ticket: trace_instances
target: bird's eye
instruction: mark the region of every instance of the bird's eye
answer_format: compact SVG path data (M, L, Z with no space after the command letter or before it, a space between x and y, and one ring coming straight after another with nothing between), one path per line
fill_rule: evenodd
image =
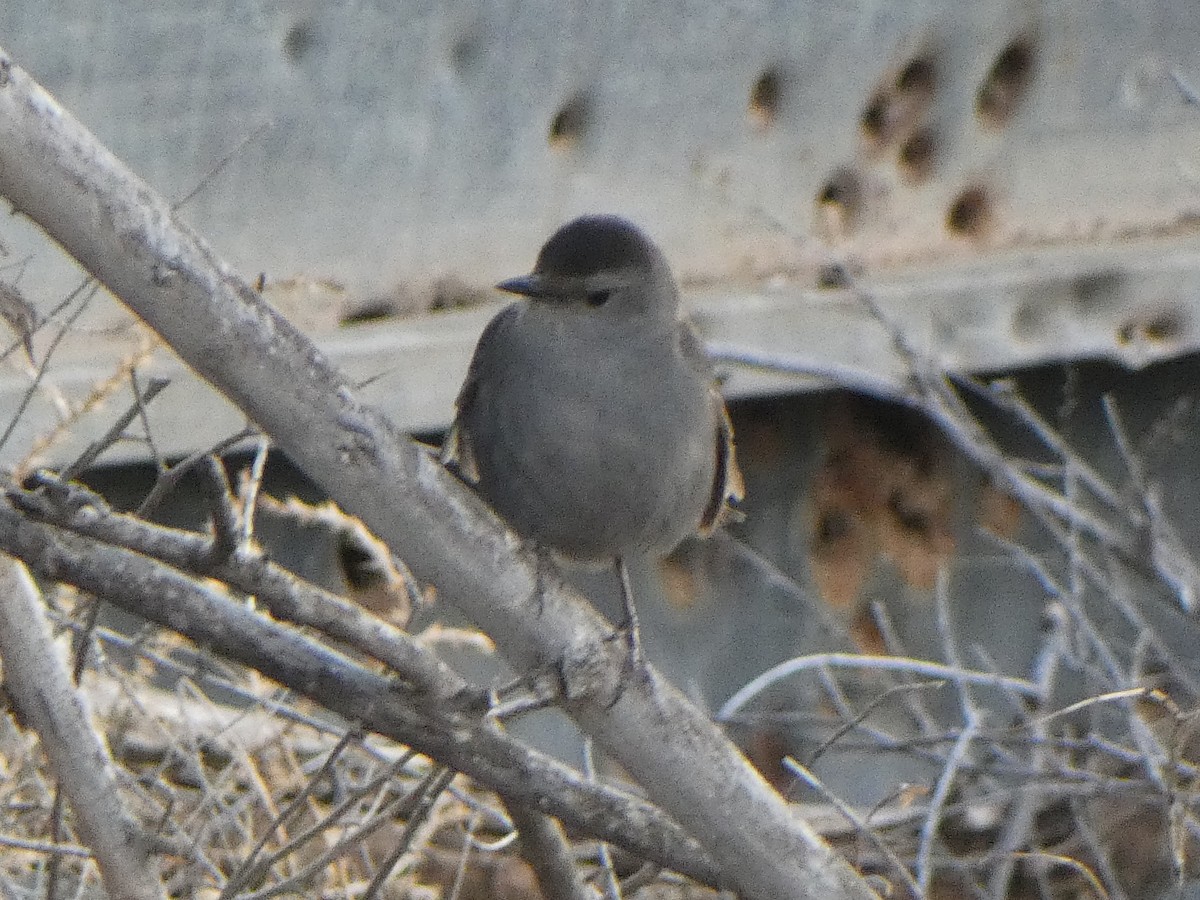
M588 293L586 300L587 304L592 307L601 307L607 302L610 296L610 291L606 290L596 290Z

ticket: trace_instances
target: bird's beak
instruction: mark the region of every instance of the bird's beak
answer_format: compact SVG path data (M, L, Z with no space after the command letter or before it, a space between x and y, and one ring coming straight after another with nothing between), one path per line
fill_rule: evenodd
M548 295L548 286L544 278L535 273L532 274L511 278L496 284L497 289L506 292L533 298L542 298Z

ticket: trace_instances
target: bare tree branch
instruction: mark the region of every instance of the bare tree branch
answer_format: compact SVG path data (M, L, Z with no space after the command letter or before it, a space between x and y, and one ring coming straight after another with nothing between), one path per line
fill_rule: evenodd
M126 428L139 416L146 422L145 409L154 398L171 383L169 379L153 378L142 393L135 379L131 379L135 395L134 403L119 417L102 437L91 443L77 459L63 471L63 477L69 480L95 463L104 452L123 437Z
M518 830L521 853L534 872L543 896L558 900L595 900L596 894L584 884L571 856L567 842L558 823L521 802L505 800L505 806L514 825Z
M872 892L767 783L707 717L653 671L629 679L623 646L609 640L610 626L554 571L513 537L479 500L376 413L355 400L353 389L298 330L276 313L190 230L176 222L170 206L112 156L88 131L0 50L0 192L48 233L170 344L189 365L233 401L342 506L357 515L446 600L454 604L491 636L518 672L551 667L563 683L564 707L643 787L649 796L701 841L728 878L752 900L871 897Z
M0 656L4 662L4 677L8 691L22 718L41 738L41 745L74 816L74 823L83 841L91 848L110 896L144 900L167 897L143 835L118 794L111 756L91 724L59 651L52 640L44 603L25 566L8 556L0 557Z
M412 704L391 680L372 672L283 625L259 615L210 586L130 551L98 544L48 525L30 521L6 503L0 505L0 549L19 557L43 576L75 585L119 607L189 637L199 645L252 668L371 731L387 736L584 831L708 884L720 884L725 880L692 839L688 839L652 805L613 788L590 784L563 765L511 739L478 714L448 706L438 710Z
M241 548L238 552L213 554L214 541L196 533L154 525L134 516L113 513L102 498L79 484L65 484L46 472L38 476L41 490L10 492L10 498L26 513L101 542L128 549L194 574L220 579L232 587L254 597L278 619L316 629L388 665L402 679L420 692L419 700L433 707L448 701L467 705L483 695L434 654L424 649L405 632L369 614L340 597L299 578L256 553Z

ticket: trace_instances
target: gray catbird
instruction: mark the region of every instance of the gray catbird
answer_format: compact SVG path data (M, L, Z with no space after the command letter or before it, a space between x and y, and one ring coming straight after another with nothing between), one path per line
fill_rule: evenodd
M584 216L563 226L543 245L531 274L502 282L497 288L529 298L507 307L493 318L480 338L456 404L457 414L442 456L519 535L573 560L615 560L622 583L632 649L638 651L637 625L624 560L631 554L664 555L691 533L705 534L737 514L732 505L742 498L742 480L734 456L730 421L699 339L680 315L678 290L662 252L631 223L613 216Z

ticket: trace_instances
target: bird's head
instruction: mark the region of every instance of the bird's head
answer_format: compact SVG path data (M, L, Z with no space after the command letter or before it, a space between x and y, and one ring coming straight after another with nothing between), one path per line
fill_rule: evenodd
M575 309L594 310L597 314L626 316L645 315L675 319L678 311L678 297L676 285L661 251L633 224L617 216L591 215L573 220L554 233L541 249L533 271L528 275L506 280L497 285L498 289L548 303L562 304Z

